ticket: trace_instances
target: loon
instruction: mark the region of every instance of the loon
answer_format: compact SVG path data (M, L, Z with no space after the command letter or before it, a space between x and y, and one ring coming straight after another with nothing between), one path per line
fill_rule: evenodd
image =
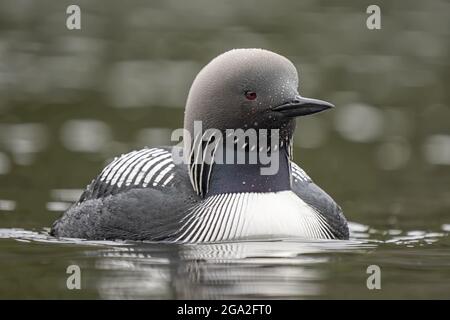
M69 208L52 226L50 234L57 237L81 238L92 240L140 240L182 243L201 243L258 239L298 238L307 239L348 239L349 233L347 222L341 209L330 196L317 186L305 172L293 160L292 148L295 118L319 112L334 107L329 103L321 100L302 97L298 91L299 80L296 68L287 58L265 49L234 49L220 55L207 64L194 79L186 101L184 121L184 132L189 134L180 145L169 147L148 147L121 155L108 164L87 187L78 201ZM258 140L256 144L245 143L231 147L219 145L220 138L205 137L205 133L210 127L223 134L229 129L278 130L279 140L269 139L264 142ZM258 148L264 148L279 163L275 174L263 175L261 169L265 166L258 160L254 163L221 163L231 149L238 150L245 155ZM192 159L205 153L209 145L213 145L212 161ZM195 136L195 122L201 122L204 130ZM222 150L222 156L215 155L218 148ZM177 161L179 156L192 161Z

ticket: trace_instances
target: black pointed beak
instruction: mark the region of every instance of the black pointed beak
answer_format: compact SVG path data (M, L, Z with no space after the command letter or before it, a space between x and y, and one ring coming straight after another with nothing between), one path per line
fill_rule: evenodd
M294 99L286 103L273 107L272 110L275 111L280 112L286 116L290 117L294 117L303 116L320 112L334 107L334 105L328 102L316 99L307 98L297 95Z

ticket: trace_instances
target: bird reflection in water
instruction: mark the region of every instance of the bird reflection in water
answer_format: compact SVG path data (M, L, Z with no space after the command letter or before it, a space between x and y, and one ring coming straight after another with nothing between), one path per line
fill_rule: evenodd
M330 261L330 255L320 255L335 250L365 250L374 246L360 241L337 241L333 240L303 241L284 240L282 241L254 241L206 244L188 244L184 245L147 243L134 246L125 246L106 249L101 251L89 252L98 258L95 265L96 269L104 271L97 279L97 287L102 298L148 298L205 299L262 298L301 298L319 295L321 291L321 280L328 278L327 272L319 266Z

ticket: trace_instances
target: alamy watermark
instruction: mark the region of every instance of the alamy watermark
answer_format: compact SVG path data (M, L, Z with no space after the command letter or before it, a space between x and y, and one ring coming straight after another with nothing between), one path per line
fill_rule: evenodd
M289 146L285 145L285 140L280 139L279 129L255 129L251 128L246 130L240 129L227 129L223 131L218 129L210 128L203 130L202 125L202 121L194 121L193 133L186 129L180 128L173 131L171 137L171 141L178 142L179 148L174 148L172 154L172 159L175 164L205 164L209 165L214 164L261 164L260 175L274 175L279 171L280 148Z
M75 290L80 290L81 288L81 270L79 266L77 265L69 265L66 270L66 273L71 275L67 277L66 283L67 289L72 290L77 289Z
M72 30L80 30L81 28L81 10L79 6L77 5L69 5L66 10L66 12L68 16L66 20L66 25L67 29Z
M381 268L377 265L369 265L366 270L366 273L371 275L367 278L366 283L366 285L369 290L375 290L373 289L380 290L381 288Z
M72 30L81 30L81 8L77 5L72 4L67 7L66 12L68 16L66 20L66 25L67 29ZM370 14L366 20L366 25L369 30L377 30L381 29L381 10L379 6L373 4L366 7L366 14Z
M367 19L366 21L366 25L369 30L377 30L381 29L381 10L379 6L377 5L369 5L366 10L366 14L370 14Z

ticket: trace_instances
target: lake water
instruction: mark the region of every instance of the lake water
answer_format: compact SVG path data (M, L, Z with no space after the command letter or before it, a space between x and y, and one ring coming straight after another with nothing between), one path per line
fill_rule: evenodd
M2 298L55 298L162 299L210 299L275 298L280 299L331 298L385 298L449 298L450 263L448 257L449 241L447 232L402 231L394 230L380 231L352 223L353 239L346 241L310 241L290 239L209 244L178 245L172 244L88 241L73 239L58 240L41 233L15 229L0 229L2 253ZM68 290L66 282L70 274L66 274L67 266L78 265L81 271L81 290ZM374 265L380 268L381 288L369 290L367 286L368 267Z
M366 29L366 6L355 0L337 4L327 0L320 6L310 1L232 1L228 5L199 0L187 3L180 1L95 1L80 1L83 29L70 32L65 25L67 2L41 3L3 0L0 6L0 298L375 298L450 298L450 169L449 20L450 4L446 1L381 1L382 30ZM281 53L292 60L300 71L300 92L304 95L330 101L336 105L335 110L299 120L295 140L295 161L341 205L351 225L351 241L306 241L298 239L281 239L270 241L192 245L116 242L94 242L72 239L54 239L47 235L48 229L106 163L119 154L141 147L169 144L171 131L182 126L183 108L189 86L201 66L220 53L235 47L261 47ZM75 264L81 269L81 290L68 290L66 268ZM369 290L367 268L374 265L381 269L381 289Z

